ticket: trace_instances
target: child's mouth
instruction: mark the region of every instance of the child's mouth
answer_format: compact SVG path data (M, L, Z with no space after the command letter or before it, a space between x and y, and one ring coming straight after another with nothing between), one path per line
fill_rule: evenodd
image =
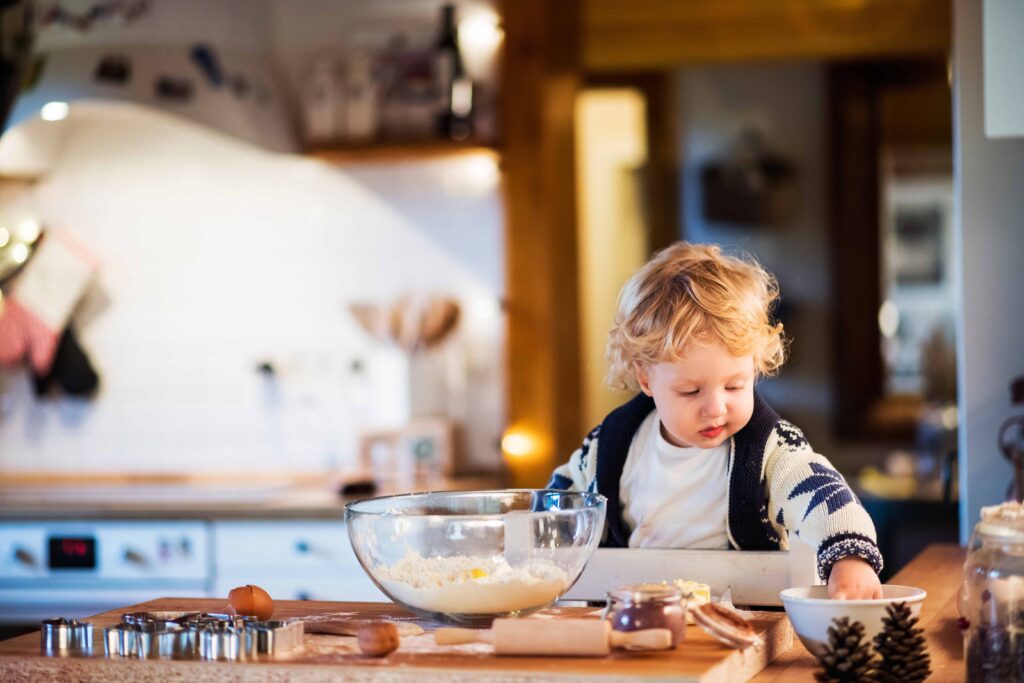
M724 429L724 424L716 427L710 427L700 431L699 433L705 438L712 439L720 435Z

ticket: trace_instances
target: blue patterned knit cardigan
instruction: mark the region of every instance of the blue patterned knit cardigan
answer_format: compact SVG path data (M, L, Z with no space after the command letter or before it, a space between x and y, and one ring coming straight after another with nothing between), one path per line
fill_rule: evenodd
M751 550L788 549L787 531L791 531L817 549L818 574L826 581L833 565L840 558L855 556L868 561L877 573L882 569L882 557L878 549L872 521L842 477L825 458L812 450L800 430L784 420L755 392L753 413L750 422L730 439L727 529L731 548ZM631 530L624 519L620 496L620 481L632 438L655 406L651 397L641 394L611 412L597 428L590 432L568 462L556 469L547 488L595 491L607 497L607 522L602 547L627 547Z

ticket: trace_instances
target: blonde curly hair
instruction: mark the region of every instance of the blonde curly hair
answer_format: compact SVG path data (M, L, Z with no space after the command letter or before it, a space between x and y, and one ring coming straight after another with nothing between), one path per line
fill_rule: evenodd
M772 320L770 312L779 295L776 279L748 255L734 256L723 254L719 246L678 242L659 252L628 281L621 291L613 327L609 333L607 351L609 366L606 382L612 388L638 391L636 371L638 365L678 360L691 343L721 343L734 356L752 355L757 376L775 374L785 360L786 341L782 324Z

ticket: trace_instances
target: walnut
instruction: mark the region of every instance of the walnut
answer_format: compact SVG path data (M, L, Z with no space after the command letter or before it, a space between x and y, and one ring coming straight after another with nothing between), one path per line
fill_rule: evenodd
M365 655L373 657L380 657L385 656L399 647L400 641L397 627L393 623L387 622L367 623L358 630L357 641L360 651Z

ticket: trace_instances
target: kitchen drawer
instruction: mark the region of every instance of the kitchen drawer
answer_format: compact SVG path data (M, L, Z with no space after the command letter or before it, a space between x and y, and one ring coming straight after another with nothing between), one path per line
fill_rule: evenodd
M226 597L232 588L242 585L253 584L260 586L276 600L309 600L375 602L387 602L391 601L370 581L361 568L339 569L333 577L317 576L297 576L293 573L274 573L258 567L244 569L240 568L228 568L225 574L218 575L215 585L215 595Z
M266 567L275 566L307 570L349 568L362 572L350 545L344 524L340 521L320 520L284 521L218 521L213 523L213 542L217 572L226 567Z

